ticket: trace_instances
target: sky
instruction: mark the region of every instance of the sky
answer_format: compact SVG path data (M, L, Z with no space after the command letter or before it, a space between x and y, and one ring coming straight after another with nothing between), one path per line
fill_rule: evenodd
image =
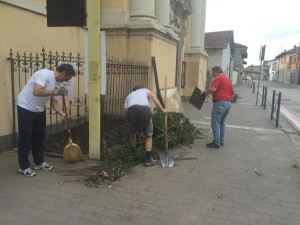
M244 67L252 65L260 65L259 55L261 46L266 45L265 54L265 60L271 60L285 50L293 49L294 45L300 46L300 0L286 0L282 1L272 0L206 0L206 15L205 32L212 32L230 30L234 30L234 42L247 46L248 58L244 60L248 63Z

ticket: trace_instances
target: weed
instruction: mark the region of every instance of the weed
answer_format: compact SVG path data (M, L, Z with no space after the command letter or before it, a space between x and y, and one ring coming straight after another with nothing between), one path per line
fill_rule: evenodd
M238 99L242 98L238 96L240 95L238 94L234 94L231 100L232 103L234 103L238 101Z
M132 168L144 160L144 139L141 137L137 139L137 145L135 149L131 149L127 137L122 138L116 146L108 147L104 143L101 149L101 165L95 169L91 175L84 180L84 184L89 187L101 187L107 185L111 185L125 175L130 172ZM170 149L183 145L190 147L194 142L195 139L201 138L204 135L201 131L191 124L190 120L181 113L173 112L168 112L168 143ZM154 133L153 136L153 156L157 158L158 156L158 149L165 149L164 116L166 115L158 109L154 109L153 116Z

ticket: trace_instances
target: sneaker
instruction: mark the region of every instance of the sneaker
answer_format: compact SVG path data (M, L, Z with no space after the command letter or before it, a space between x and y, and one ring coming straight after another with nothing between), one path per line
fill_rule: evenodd
M224 146L224 141L223 139L220 143L221 146Z
M19 168L19 172L26 176L31 177L35 175L36 174L30 167L24 170L20 169Z
M54 167L53 166L48 164L49 163L43 162L42 164L38 165L34 164L33 169L39 170L40 169L46 170L50 170Z
M218 149L220 148L220 145L217 145L214 141L210 143L209 142L206 146L209 148L213 148Z
M155 160L152 158L151 157L148 161L147 158L144 164L144 166L149 167L149 166L153 166L157 164L157 160Z

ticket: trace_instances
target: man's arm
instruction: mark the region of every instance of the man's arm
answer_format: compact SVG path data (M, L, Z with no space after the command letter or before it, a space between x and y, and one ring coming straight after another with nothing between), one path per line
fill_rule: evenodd
M66 116L62 109L60 107L58 103L58 100L56 100L52 98L51 98L50 102L51 106L57 113L63 117Z
M152 100L164 113L167 113L167 110L164 108L163 107L159 101L156 97L152 92L148 92L148 98Z
M47 90L43 87L40 85L36 83L35 82L33 93L34 96L53 96L55 95L55 91L53 90Z
M208 94L212 94L218 89L214 88L210 88L210 89L203 91L202 90L202 94L207 95Z

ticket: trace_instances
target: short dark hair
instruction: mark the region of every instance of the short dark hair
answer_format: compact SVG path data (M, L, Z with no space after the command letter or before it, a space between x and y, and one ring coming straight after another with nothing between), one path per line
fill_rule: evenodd
M63 63L59 65L57 69L58 72L65 72L65 75L68 76L75 76L75 71L72 65L68 63Z
M134 87L133 90L133 91L137 91L136 90L144 88L142 85L138 85Z
M223 73L223 71L221 67L220 66L216 66L212 68L212 73Z

